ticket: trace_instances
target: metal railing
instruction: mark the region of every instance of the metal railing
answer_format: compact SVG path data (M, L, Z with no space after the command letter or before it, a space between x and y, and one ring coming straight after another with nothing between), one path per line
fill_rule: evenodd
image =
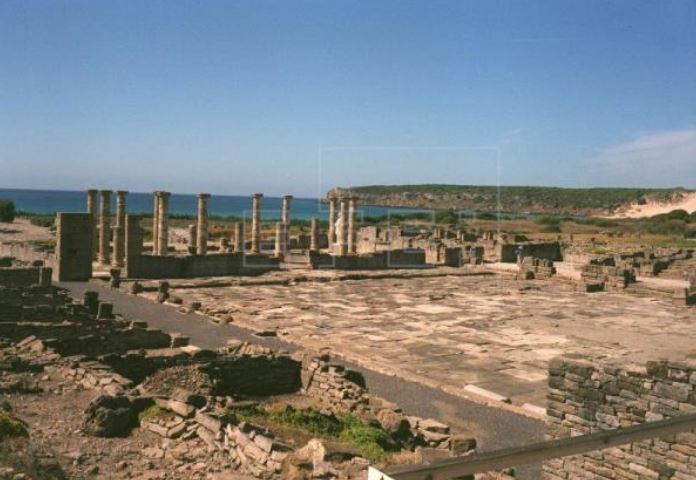
M515 447L463 457L457 457L425 465L411 465L388 468L383 472L373 467L369 467L368 480L448 480L462 476L501 470L506 468L604 449L639 441L672 435L682 432L696 430L696 413L663 420L585 435L535 443L519 447Z

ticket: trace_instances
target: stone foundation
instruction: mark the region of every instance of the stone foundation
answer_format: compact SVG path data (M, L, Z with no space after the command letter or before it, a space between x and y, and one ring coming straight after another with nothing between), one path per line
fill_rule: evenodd
M550 363L549 374L548 412L549 422L548 434L552 438L560 438L619 428L696 412L696 363L647 362L646 367L634 366L626 367L604 366L564 359L556 359ZM603 480L608 479L696 480L696 432L684 432L671 437L638 442L632 444L546 462L544 466L544 478L548 480L583 479Z

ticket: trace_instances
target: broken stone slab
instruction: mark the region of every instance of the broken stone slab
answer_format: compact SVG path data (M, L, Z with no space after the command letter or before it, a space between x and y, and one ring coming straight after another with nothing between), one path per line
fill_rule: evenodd
M418 422L418 430L442 434L449 434L450 430L449 426L431 418L427 419L423 419Z

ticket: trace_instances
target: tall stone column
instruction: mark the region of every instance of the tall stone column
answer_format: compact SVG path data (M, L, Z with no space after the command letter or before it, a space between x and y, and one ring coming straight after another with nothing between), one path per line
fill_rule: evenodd
M337 205L338 199L334 196L329 197L329 217L328 238L329 248L330 250L337 241L336 225L337 217Z
M252 236L251 253L256 254L260 253L261 229L261 199L264 195L261 193L255 193L252 198Z
M153 194L154 203L153 207L152 228L152 255L158 255L159 235L159 223L160 195L161 191L155 191Z
M158 235L157 254L163 256L168 255L168 243L169 239L168 230L168 216L170 192L161 191L160 194L160 198L158 207Z
M285 238L285 233L284 224L281 222L276 223L275 238L275 249L274 253L276 257L281 258L284 256L285 249L283 245Z
M117 193L116 218L116 224L113 230L113 253L112 266L119 268L123 268L125 263L125 232L126 210L126 199L128 192L120 189Z
M208 233L208 201L211 195L206 193L202 193L198 195L198 209L197 232L197 241L196 243L198 255L206 255L207 251Z
M94 189L88 189L87 192L87 212L91 215L92 219L93 237L92 245L93 255L93 259L96 260L98 251L98 239L97 216L98 190Z
M283 255L285 255L289 246L290 234L290 219L291 203L293 199L293 195L284 195L282 198L282 212L281 219L283 226L283 237L284 235L283 244Z
M245 243L243 226L243 222L236 222L234 225L234 248L235 252L243 252Z
M312 218L310 224L310 251L319 251L318 244L318 223L316 218Z
M342 197L340 203L340 220L341 218L340 227L338 233L339 255L344 256L348 254L348 227L349 221L348 217L349 203L349 199L346 197Z
M190 254L195 254L197 251L197 224L190 224L188 227L188 239L189 247L188 249Z
M357 212L357 197L349 197L349 209L348 232L348 249L349 253L353 254L357 253L357 220L356 216Z
M100 190L100 215L99 222L100 226L99 237L99 247L98 262L104 265L109 265L111 256L110 247L111 234L110 221L110 212L111 190Z

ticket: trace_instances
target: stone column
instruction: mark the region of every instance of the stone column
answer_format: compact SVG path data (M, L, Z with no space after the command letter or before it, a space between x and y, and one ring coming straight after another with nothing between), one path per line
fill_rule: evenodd
M92 241L93 259L96 260L97 259L98 247L98 239L97 214L98 190L94 189L88 189L87 192L87 213L91 215L93 224L93 241Z
M206 255L207 251L208 233L208 201L211 195L206 193L202 193L198 195L198 209L197 232L197 241L196 243L198 255Z
M111 190L100 190L100 215L99 222L100 226L99 237L99 247L98 262L104 265L109 265L111 256L110 247L111 234L110 221L110 212Z
M152 255L158 255L159 233L159 225L160 191L156 191L153 193L154 203L153 207L152 228Z
M245 243L243 226L243 222L236 222L234 225L234 248L235 252L243 252Z
M125 229L126 207L126 197L128 193L127 191L117 190L116 219L116 225L113 231L113 253L112 266L118 268L124 267L125 257Z
M197 224L190 224L188 227L188 242L189 244L188 249L190 254L195 254L197 251Z
M168 255L168 243L169 239L168 230L168 213L170 192L161 191L160 194L158 213L158 233L157 254L163 256Z
M338 199L334 196L329 197L329 218L328 237L329 249L331 249L337 240L336 226L337 216L337 203Z
M350 197L348 201L349 201L348 228L348 253L353 254L357 253L357 236L356 213L356 207L357 197Z
M283 255L285 255L289 246L290 242L290 218L291 204L293 197L292 195L284 195L282 198L282 214L281 219L283 226Z
M318 244L318 223L316 218L312 218L310 225L310 251L319 251Z
M261 193L255 193L252 198L252 236L251 253L256 254L260 253L261 229L261 199L264 195Z
M340 203L340 220L341 218L340 227L338 233L339 255L343 256L347 255L348 251L348 225L349 221L348 219L349 199L346 197L342 197Z
M283 245L285 237L285 231L284 224L281 222L276 223L275 238L275 249L274 253L276 257L281 258L284 256L285 249Z

